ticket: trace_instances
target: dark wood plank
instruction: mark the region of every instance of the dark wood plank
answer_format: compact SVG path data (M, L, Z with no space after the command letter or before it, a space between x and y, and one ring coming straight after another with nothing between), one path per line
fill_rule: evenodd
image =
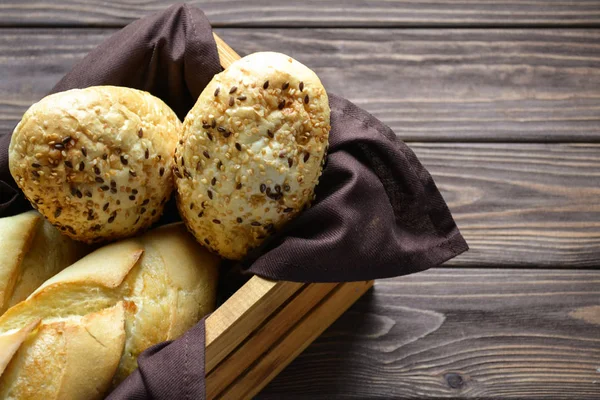
M458 26L511 26L520 25L527 26L546 25L585 26L600 24L600 4L595 0L564 1L560 0L524 0L520 1L502 0L419 0L335 1L312 0L277 2L270 0L204 1L187 2L202 8L215 26L266 26L289 27L324 26L367 27ZM101 25L122 26L132 20L167 7L177 1L169 0L143 0L132 2L94 0L84 2L77 0L44 1L36 0L4 0L0 8L0 23L13 25L42 25L65 24L78 26Z
M288 53L315 69L330 91L344 96L370 111L389 125L405 140L436 141L600 141L600 31L582 30L381 30L335 29L296 30L276 29L264 30L226 29L217 31L234 49L243 54L264 50L273 50ZM1 130L11 129L29 104L42 97L71 66L114 30L31 30L7 29L0 31L0 123Z
M537 144L409 143L417 155L430 172L441 190L461 230L471 247L470 251L452 261L451 265L469 266L570 267L600 267L600 144Z
M289 366L259 395L258 399L299 398L323 399L340 398L542 398L599 399L600 392L600 271L528 270L437 269L410 276L378 281L374 287Z

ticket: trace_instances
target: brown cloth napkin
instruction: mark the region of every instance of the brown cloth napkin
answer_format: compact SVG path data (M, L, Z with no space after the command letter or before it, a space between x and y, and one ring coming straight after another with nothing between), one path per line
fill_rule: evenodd
M325 169L316 191L317 199L313 205L239 264L246 272L273 279L309 282L333 282L363 280L403 275L433 267L467 250L467 244L461 236L443 199L431 177L410 149L386 126L369 114L348 101L330 94L331 118L330 149ZM134 22L112 36L94 50L56 85L53 92L96 85L118 85L146 90L164 100L183 119L213 75L222 70L208 20L199 9L182 4ZM110 395L109 399L204 399L204 321L178 339L153 346L139 357L139 368ZM17 188L8 171L7 154L10 132L0 136L0 216L11 215L28 207L27 202ZM179 218L171 203L162 222Z

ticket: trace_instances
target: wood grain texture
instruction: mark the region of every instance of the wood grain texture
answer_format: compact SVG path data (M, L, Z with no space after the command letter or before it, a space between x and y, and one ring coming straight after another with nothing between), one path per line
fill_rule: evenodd
M490 141L587 142L600 141L600 30L385 30L329 29L296 30L286 29L225 29L216 31L235 50L244 55L256 51L273 50L287 53L314 69L331 92L344 96L377 116L405 140L436 141ZM40 30L0 29L0 119L0 132L11 130L29 105L40 98L80 59L115 30L92 29Z
M454 26L512 26L519 25L534 26L539 25L588 26L600 24L600 4L595 0L566 1L562 0L385 0L370 1L298 0L279 2L267 0L236 1L205 0L187 2L201 8L215 26L258 26L299 27L330 26L359 27ZM76 26L103 25L122 26L137 18L163 9L176 2L172 0L105 1L99 0L62 0L58 1L42 0L4 0L0 5L0 23L6 25L51 25L58 24Z
M450 265L462 266L567 267L600 267L600 144L534 144L410 143L411 147L432 175L447 202L460 229L472 250L453 260Z
M423 273L376 282L374 289L364 296L259 394L258 399L405 398L542 398L599 399L600 393L600 271L531 270L436 269Z

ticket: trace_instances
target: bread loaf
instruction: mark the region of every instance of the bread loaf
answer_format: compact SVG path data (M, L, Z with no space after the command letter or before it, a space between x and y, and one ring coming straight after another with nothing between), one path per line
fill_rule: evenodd
M159 228L140 237L124 240L98 249L45 282L24 301L9 309L0 319L0 399L91 399L102 398L110 387L119 383L136 368L138 355L151 345L180 336L215 306L218 258L199 246L180 223Z
M65 234L77 240L91 243L128 237L149 226L159 218L173 188L171 171L174 148L180 134L181 124L174 112L159 99L143 91L115 86L99 86L83 89L76 89L50 95L30 107L14 130L9 149L9 165L12 176L34 207Z
M183 136L176 149L174 170L180 215L197 239L226 258L240 259L252 248L257 246L268 236L296 215L312 200L327 150L330 125L330 112L327 94L316 74L298 61L280 53L264 52L252 54L237 61L211 80L184 121Z
M45 281L86 254L90 249L87 245L75 241L63 235L36 211L30 211L15 216L0 218L0 315L10 307L23 300Z

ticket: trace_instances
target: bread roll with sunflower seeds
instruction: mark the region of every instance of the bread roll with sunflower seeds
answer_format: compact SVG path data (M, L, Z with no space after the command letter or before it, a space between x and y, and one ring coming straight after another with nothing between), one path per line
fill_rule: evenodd
M173 111L159 99L144 91L114 86L98 86L61 92L46 97L28 109L14 131L9 149L9 165L12 176L34 207L65 234L77 240L89 243L128 237L149 226L160 217L164 204L170 196L173 186L171 171L173 152L181 131L181 123Z
M313 198L327 150L330 125L330 112L327 93L315 73L299 62L281 53L263 52L249 55L235 62L223 72L215 76L202 93L184 121L183 136L176 149L174 170L180 213L188 228L200 242L229 259L242 259L250 249L259 245L265 238L299 213Z

